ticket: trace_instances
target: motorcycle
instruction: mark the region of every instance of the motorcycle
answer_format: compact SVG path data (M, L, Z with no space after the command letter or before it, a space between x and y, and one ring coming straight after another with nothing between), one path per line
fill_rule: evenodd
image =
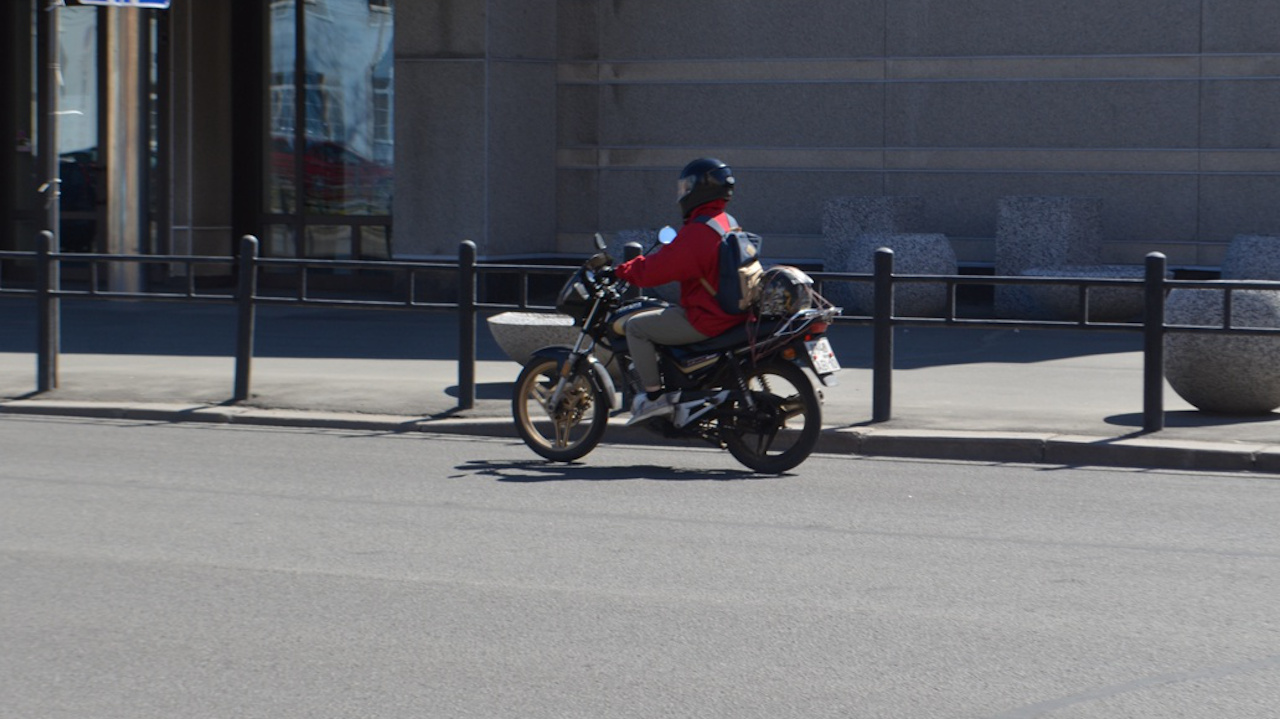
M734 458L757 473L782 474L803 462L815 448L821 428L821 394L806 369L825 386L832 386L840 365L824 333L840 310L812 290L812 280L801 271L790 267L766 270L759 310L748 322L721 335L690 345L658 346L665 391L679 391L673 414L644 422L645 427L667 438L695 438L729 451ZM516 380L512 411L519 436L536 454L553 461L574 462L592 451L602 439L611 411L624 408L609 367L621 378L629 397L643 390L628 355L624 323L635 314L664 307L667 303L651 297L628 298L629 285L614 277L603 237L595 235L596 253L567 279L557 298L556 309L572 318L580 330L574 346L547 346L534 352ZM676 233L669 227L662 230L659 241L668 244Z

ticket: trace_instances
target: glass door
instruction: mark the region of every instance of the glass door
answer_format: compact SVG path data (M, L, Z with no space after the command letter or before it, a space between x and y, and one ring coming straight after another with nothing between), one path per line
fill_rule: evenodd
M389 257L393 174L393 6L391 0L271 0L268 25L267 129L264 194L264 254L284 257L381 259Z

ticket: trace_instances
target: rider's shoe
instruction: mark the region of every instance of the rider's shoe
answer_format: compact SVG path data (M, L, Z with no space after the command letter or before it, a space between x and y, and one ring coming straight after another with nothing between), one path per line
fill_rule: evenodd
M626 423L629 426L659 417L671 415L674 411L674 407L679 395L678 391L665 393L654 399L649 399L646 393L638 393L633 403L631 419Z

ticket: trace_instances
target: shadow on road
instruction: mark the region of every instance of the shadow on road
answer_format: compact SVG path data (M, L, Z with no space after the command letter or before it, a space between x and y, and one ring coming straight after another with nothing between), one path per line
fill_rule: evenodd
M555 463L543 460L531 459L516 461L500 461L474 460L454 467L468 475L491 477L502 482L593 481L640 480L675 481L725 481L778 479L786 476L756 474L745 470L721 470L709 469L687 470L650 465L602 466L577 463Z
M1230 426L1272 422L1280 418L1280 413L1272 412L1255 415L1237 415L1217 414L1193 410L1183 410L1181 411L1168 411L1164 413L1165 427L1171 428L1226 427ZM1112 425L1127 427L1143 427L1144 418L1142 413L1127 413L1107 417L1105 421Z

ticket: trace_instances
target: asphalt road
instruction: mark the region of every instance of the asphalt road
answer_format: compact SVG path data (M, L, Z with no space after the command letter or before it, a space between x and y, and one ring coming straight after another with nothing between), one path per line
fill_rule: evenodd
M18 717L272 717L912 717L1273 717L1280 702L1280 635L1275 598L1280 591L1280 486L1274 479L1240 476L813 457L791 477L759 478L743 473L727 454L705 449L603 446L578 465L545 465L517 442L480 438L3 416L0 430L0 715Z

